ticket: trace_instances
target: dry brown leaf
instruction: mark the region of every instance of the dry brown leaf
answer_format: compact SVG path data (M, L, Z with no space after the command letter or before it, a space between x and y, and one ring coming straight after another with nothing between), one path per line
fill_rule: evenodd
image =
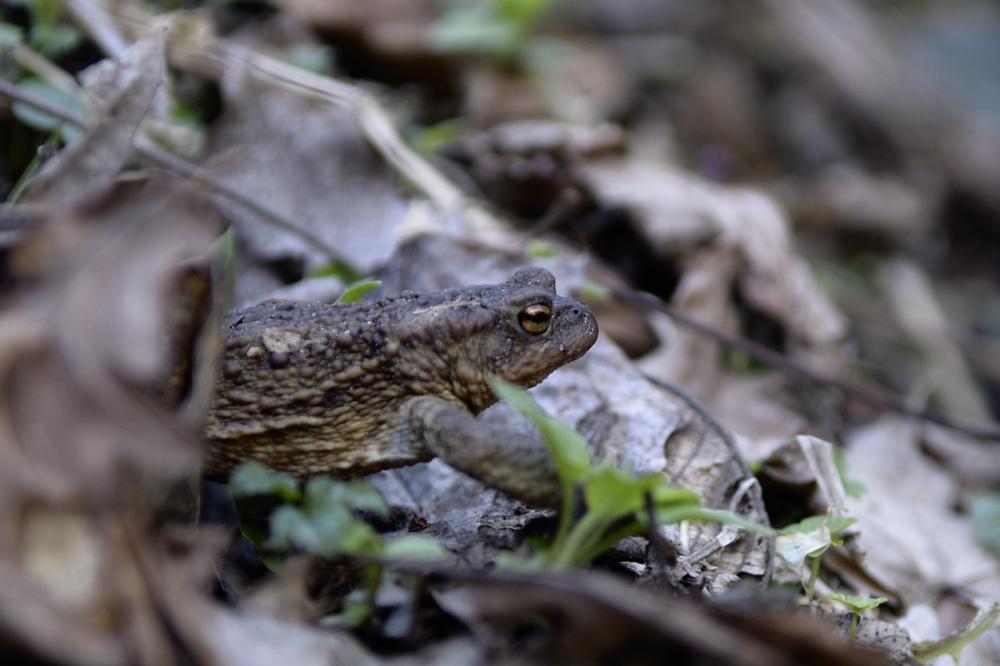
M180 358L192 355L195 342L181 351L169 347L180 339L172 334L181 279L204 269L205 254L221 228L216 217L190 191L163 183L124 186L92 201L88 208L55 216L40 225L10 261L21 287L7 299L0 317L0 379L5 387L0 405L0 607L0 631L9 655L84 664L166 663L173 659L201 661L206 656L191 595L206 571L204 560L195 575L177 570L148 529L169 488L197 471L201 450L196 414L207 406L207 390L190 392L188 408L175 413L161 396Z
M133 138L150 107L154 95L163 82L165 65L163 34L157 31L132 46L117 60L104 60L82 73L88 105L88 128L84 136L51 159L26 187L20 198L23 203L42 203L55 207L69 207L107 189L113 182L131 155Z
M230 187L260 201L331 246L359 271L366 272L389 257L398 241L398 227L408 207L395 185L391 171L365 140L351 111L339 109L262 85L234 70L223 79L227 111L210 132L208 171ZM253 213L220 200L219 205L237 225L238 237L254 256L271 262L280 259L298 260L306 270L328 263L331 258L311 244L257 218Z

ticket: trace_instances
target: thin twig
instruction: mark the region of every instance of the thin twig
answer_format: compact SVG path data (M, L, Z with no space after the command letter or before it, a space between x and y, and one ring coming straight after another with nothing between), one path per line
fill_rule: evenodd
M816 370L766 346L746 338L729 334L691 318L671 307L653 295L629 290L614 290L614 295L619 300L665 314L681 325L733 348L739 349L755 359L818 384L830 386L878 407L936 424L977 439L1000 441L1000 428L989 425L964 423L940 412L910 406L901 398L878 386L857 382Z
M77 94L81 88L74 77L38 53L21 43L13 45L13 54L15 62L25 70L40 77L56 88L68 94Z
M331 259L339 259L339 253L319 237L287 220L279 214L216 179L199 166L162 149L141 135L136 135L133 146L137 154L152 164L176 175L192 180L212 192L252 212L273 226L278 227L295 235L324 253ZM58 107L31 93L23 90L7 81L0 79L0 95L26 104L69 124L86 129L86 120L81 116L71 111Z
M90 0L66 0L67 8L80 26L101 48L110 57L117 58L124 52L128 45L117 29L107 18L105 13Z

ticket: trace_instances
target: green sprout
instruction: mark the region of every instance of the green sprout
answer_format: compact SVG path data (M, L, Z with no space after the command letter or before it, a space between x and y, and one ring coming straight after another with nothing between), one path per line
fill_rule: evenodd
M593 465L586 442L571 428L544 413L525 390L495 378L491 384L496 395L519 411L535 425L549 449L555 465L562 493L559 523L554 539L548 544L536 543L536 559L527 566L585 566L616 542L629 536L647 533L650 528L650 514L657 525L692 520L723 522L761 533L772 534L772 530L730 512L701 508L698 495L688 490L668 485L663 475L657 473L637 475L623 471L607 463ZM583 506L577 506L582 494Z
M389 508L375 489L364 481L338 481L325 476L312 477L303 487L297 479L287 473L271 470L257 461L248 461L239 466L232 474L229 484L229 493L240 503L264 497L276 497L282 503L270 513L268 530L262 531L245 522L240 526L243 533L263 551L265 563L273 568L281 559L273 554L300 551L326 557L351 556L369 559L440 559L446 552L436 540L418 535L408 535L385 542L358 513L365 512L382 517L388 516ZM340 619L345 623L358 624L369 616L374 607L375 592L382 581L383 567L378 563L366 564L363 575L367 588L363 600L346 604Z
M854 642L856 638L858 622L861 614L863 611L874 608L888 601L886 597L862 597L835 593L831 593L827 598L831 600L839 602L845 605L851 613L851 623L849 637L850 642Z
M833 546L841 546L844 541L842 534L847 528L856 523L856 519L844 516L823 515L809 517L797 523L787 526L780 530L776 547L779 555L792 564L802 562L808 559L810 563L810 577L804 585L807 599L812 599L819 572L822 556Z
M382 541L367 522L356 516L359 511L385 517L389 510L379 493L370 485L362 481L338 481L325 476L312 477L304 486L292 475L270 469L255 460L242 463L233 473L229 483L230 494L236 499L275 495L282 503L270 515L269 536L262 546L274 550L297 549L326 557L349 555L377 557L417 557L440 556L444 552L436 541L413 535L386 542Z
M353 283L347 286L336 300L336 303L352 303L360 301L363 296L369 291L380 286L383 282L374 280L364 280Z

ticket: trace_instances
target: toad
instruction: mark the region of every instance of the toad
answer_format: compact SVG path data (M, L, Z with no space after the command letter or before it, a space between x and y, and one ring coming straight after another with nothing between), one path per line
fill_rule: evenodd
M555 280L547 270L533 268L520 270L504 283L451 289L429 294L405 293L368 302L341 304L269 301L229 314L224 325L225 349L220 379L205 430L209 445L205 472L210 478L224 476L240 462L252 459L302 477L320 474L350 477L439 458L459 470L528 504L557 505L560 490L547 449L538 441L488 429L474 417L496 401L489 379L496 376L526 388L536 385L557 368L582 356L597 340L598 324L587 305L555 293Z

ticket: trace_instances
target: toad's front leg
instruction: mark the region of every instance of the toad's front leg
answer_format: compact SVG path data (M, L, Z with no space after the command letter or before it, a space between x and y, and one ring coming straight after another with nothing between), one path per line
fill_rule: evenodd
M556 470L547 447L541 441L510 430L491 428L480 422L464 407L437 397L421 396L409 400L404 407L402 415L409 436L422 443L435 455L454 468L514 498L534 506L558 507L561 500L561 491Z

